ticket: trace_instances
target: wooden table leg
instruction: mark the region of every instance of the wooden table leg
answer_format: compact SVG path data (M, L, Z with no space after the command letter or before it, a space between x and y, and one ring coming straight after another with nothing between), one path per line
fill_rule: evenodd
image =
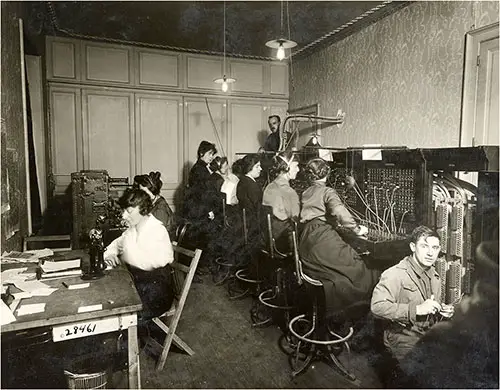
M139 354L139 348L137 334L137 325L133 325L128 328L128 369L129 389L140 389L141 387L140 369Z

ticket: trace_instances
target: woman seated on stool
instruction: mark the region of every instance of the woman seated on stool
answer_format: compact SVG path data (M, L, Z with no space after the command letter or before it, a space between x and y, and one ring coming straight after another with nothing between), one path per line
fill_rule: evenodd
M227 157L222 157L216 156L209 166L212 172L211 178L210 178L216 189L226 195L226 205L234 205L238 204L238 200L236 194L236 188L239 178L234 174L230 172L229 167L228 161Z
M137 290L143 304L143 310L139 314L139 321L145 321L161 314L170 308L173 300L173 291L168 280L168 274L165 267L174 260L173 248L167 231L164 225L150 213L152 206L152 201L149 195L143 190L132 188L125 191L118 201L123 211L123 217L129 228L108 246L104 253L105 262L110 266L125 265L131 273Z
M359 235L364 235L367 231L366 227L358 225L350 213L345 207L334 189L326 186L326 180L330 172L328 164L320 158L311 159L306 165L305 172L312 185L303 192L302 199L301 221L305 224L300 238L299 253L304 265L304 271L307 275L322 281L324 286L327 313L337 313L357 303L366 301L368 306L374 286L378 282L379 271L368 269L356 251L341 239L334 227L337 223ZM328 221L331 217L335 221Z
M160 178L162 173L158 172L151 172L148 174L138 175L134 177L134 186L135 186L144 191L150 196L153 206L151 212L152 215L165 225L170 237L174 237L175 233L176 227L174 214L164 197L159 194L163 183Z
M212 209L214 210L215 218L221 224L223 215L222 200L224 199L226 214L231 214L233 205L238 203L236 195L236 187L239 180L235 175L229 172L229 167L227 157L221 157L217 156L210 164L210 170L214 173L210 176L209 187L210 200L213 204Z
M290 150L279 154L273 157L273 165L271 169L271 176L276 178L271 183L266 186L263 195L263 205L271 206L273 210L272 227L273 236L275 240L277 249L281 252L290 253L292 248L290 239L293 228L293 220L298 219L300 211L300 203L299 198L295 190L290 187L289 181L295 179L299 170L299 164Z
M260 175L262 170L259 155L246 155L238 166L240 170L240 180L238 183L236 191L240 210L245 209L249 236L249 240L255 239L256 234L258 236L259 230L260 214L262 202L262 187L255 181Z

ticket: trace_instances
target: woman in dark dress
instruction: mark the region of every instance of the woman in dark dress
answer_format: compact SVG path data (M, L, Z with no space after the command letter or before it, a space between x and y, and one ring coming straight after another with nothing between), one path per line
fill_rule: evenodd
M189 175L188 182L189 186L187 190L187 194L185 208L185 215L190 221L207 222L214 219L213 212L204 200L205 195L209 185L210 177L212 173L209 167L210 163L212 162L217 151L215 144L203 140L199 145L197 153L198 159L191 169Z
M148 174L134 176L134 185L148 194L152 200L153 206L151 213L153 215L165 225L170 237L174 237L176 228L175 217L168 203L163 196L160 195L160 191L162 186L161 176L161 172L151 172Z
M262 203L263 194L261 186L255 181L260 175L262 170L259 156L255 155L247 155L242 160L239 166L240 170L240 180L238 183L236 192L240 209L245 209L248 223L250 223L250 220L258 225Z
M233 172L237 173L240 179L237 185L236 192L241 216L243 208L245 209L248 244L246 248L246 254L252 253L261 243L260 234L260 217L261 213L263 192L261 186L256 180L260 175L262 170L260 160L258 155L247 155L233 164Z
M358 235L363 235L367 233L367 228L358 224L343 204L335 190L326 186L326 179L331 171L328 165L323 159L315 158L307 163L305 169L307 175L312 184L302 195L301 221L304 225L299 246L299 253L304 265L304 272L311 277L321 280L324 285L327 313L333 313L340 312L352 305L369 300L380 275L379 271L369 269L354 249L344 242L335 229L337 225L351 230Z

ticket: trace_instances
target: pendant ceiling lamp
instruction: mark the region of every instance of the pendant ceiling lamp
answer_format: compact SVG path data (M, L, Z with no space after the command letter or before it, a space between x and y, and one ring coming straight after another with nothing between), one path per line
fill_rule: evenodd
M266 46L277 50L276 54L276 58L280 61L284 59L286 54L285 50L290 49L296 46L298 44L290 39L290 24L289 17L288 0L287 3L287 19L288 35L288 39L283 38L283 19L284 13L283 0L281 2L281 28L280 30L281 38L276 39L266 42Z
M224 93L228 91L228 85L235 82L237 80L236 79L229 77L226 76L226 5L225 0L223 4L224 9L223 14L223 21L224 19L223 26L223 76L224 77L215 79L214 82L218 84L221 84L221 89Z

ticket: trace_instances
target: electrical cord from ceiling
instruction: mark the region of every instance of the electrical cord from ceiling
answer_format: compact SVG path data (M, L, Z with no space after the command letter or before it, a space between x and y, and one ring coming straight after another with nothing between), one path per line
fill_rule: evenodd
M207 109L212 125L213 130L221 151L222 152L222 156L226 156L223 145L221 140L214 120L209 106L208 99L209 98L205 97L205 101Z

